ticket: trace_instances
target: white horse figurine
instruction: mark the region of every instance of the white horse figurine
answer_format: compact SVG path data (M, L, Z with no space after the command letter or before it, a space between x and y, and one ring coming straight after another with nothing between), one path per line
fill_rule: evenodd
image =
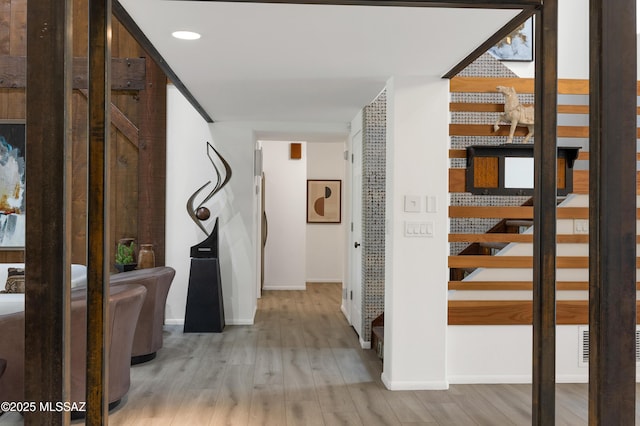
M534 106L521 106L515 90L513 87L498 86L496 90L504 95L505 99L504 113L500 115L493 127L494 132L499 131L499 121L509 121L511 126L507 143L512 143L515 130L518 125L528 127L528 133L522 142L523 143L527 143L534 133Z

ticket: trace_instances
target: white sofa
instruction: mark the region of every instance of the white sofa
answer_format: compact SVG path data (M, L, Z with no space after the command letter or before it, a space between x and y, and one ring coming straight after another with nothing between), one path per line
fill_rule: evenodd
M6 293L2 293L0 296L0 315L8 314L23 311L24 309L24 294ZM78 264L71 264L71 288L86 286L86 266ZM0 290L4 290L4 286L8 275L8 268L12 267L17 268L24 268L24 263L0 263Z

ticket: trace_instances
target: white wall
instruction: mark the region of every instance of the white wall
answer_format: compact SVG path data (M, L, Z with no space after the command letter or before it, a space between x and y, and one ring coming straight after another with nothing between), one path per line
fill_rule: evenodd
M589 0L563 0L558 3L558 70L559 78L576 79L589 79ZM525 78L533 78L535 70L534 62L513 62L505 61L504 64L520 77ZM640 55L640 41L637 47L637 55ZM640 81L640 67L638 67L638 78Z
M302 143L302 159L296 160L290 159L290 142L278 141L261 141L263 153L263 169L266 183L265 196L265 207L268 223L268 236L265 248L265 290L304 290L306 275L306 187L307 163L304 159L307 155L307 143Z
M448 379L451 384L470 383L532 383L532 326L511 326L449 326L448 341ZM580 326L570 325L559 325L556 329L556 382L561 383L588 383L588 366L579 364L580 348ZM640 374L636 372L636 380L640 381Z
M337 179L342 181L342 213L341 224L306 224L306 231L307 244L306 249L306 280L310 282L343 282L345 234L346 224L350 221L345 215L345 203L349 201L345 197L345 167L344 152L346 148L344 143L307 143L306 159L307 163L307 179Z
M385 298L385 333L383 382L389 389L443 389L448 387L447 374L447 349L446 345L447 323L448 183L448 122L449 82L438 78L391 78L387 85L387 167L386 212L387 216ZM433 233L430 238L404 237L405 222L419 222L432 224ZM418 213L404 212L405 196L418 196L420 208ZM433 212L426 212L426 197L434 197L436 206Z
M231 165L233 175L228 185L206 204L213 217L204 223L209 231L213 226L213 218L219 217L220 240L219 245L226 324L252 324L256 308L255 259L252 237L255 225L252 213L254 209L253 186L253 133L251 129L220 124L208 125L173 85L167 87L167 196L166 265L176 268L176 275L167 298L166 319L167 324L183 324L190 266L190 247L202 241L206 236L190 219L185 208L188 197L207 181L215 179L215 173L206 155L206 141L211 142Z
M213 123L210 127L215 145L233 168L233 176L225 188L226 200L221 214L220 233L220 257L227 324L252 324L257 306L257 277L255 239L257 225L257 194L254 173L254 157L255 135L252 127L242 123ZM182 170L189 170L190 165L186 164Z
M589 19L588 12L589 0L563 0L558 3L558 73L560 78L575 79L589 79ZM535 73L535 62L520 62L504 61L503 64L509 68L517 75L522 78L533 78Z
M166 265L176 269L176 274L168 295L166 310L166 322L170 324L183 324L184 318L190 263L189 247L205 238L205 234L190 220L185 208L188 197L209 179L209 174L205 172L208 164L198 161L193 169L197 173L183 173L182 165L191 163L195 160L206 158L205 142L213 139L208 125L183 97L174 86L170 85L167 88L167 173L166 244Z

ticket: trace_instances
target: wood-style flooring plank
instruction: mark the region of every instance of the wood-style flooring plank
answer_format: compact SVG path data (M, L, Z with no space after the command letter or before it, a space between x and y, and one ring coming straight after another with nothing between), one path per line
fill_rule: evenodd
M281 348L269 346L262 346L257 349L257 351L254 374L254 385L277 385L282 388L284 384L282 357L282 352Z
M464 411L468 415L479 425L492 426L500 424L508 425L515 424L506 415L488 401L486 397L481 393L475 391L475 387L471 385L455 385L456 393L452 394L452 398Z
M249 425L278 426L286 425L286 416L284 395L284 391L282 385L254 385L249 416Z
M253 387L254 367L239 364L228 366L223 384L215 404L212 408L212 417L209 423L212 426L225 426L244 425L248 424L250 411Z
M498 411L502 413L510 420L511 424L518 425L531 425L531 396L525 404L523 399L513 394L513 389L506 388L509 385L498 385L474 385L474 389L485 396L489 404L493 405ZM527 387L529 391L529 395L531 395L531 385L518 385Z
M362 361L362 359L359 354L359 350L357 349L338 347L333 347L332 351L335 357L342 375L346 384L355 384L376 382L376 380L370 373L366 365Z
M456 403L451 403L441 402L439 403L429 403L425 404L430 412L436 419L438 425L445 426L473 425L478 424ZM492 424L495 426L499 425L499 423Z
M322 416L322 411L320 406L317 401L286 401L286 426L326 426ZM329 426L333 426L330 423Z
M356 407L358 413L364 424L368 425L400 425L400 422L383 396L383 391L378 383L367 382L363 383L349 385L349 391Z
M414 392L410 391L398 391L396 392L384 392L383 394L385 398L398 420L403 423L417 423L436 424L436 421L424 404L420 401Z
M345 426L364 426L361 419L356 412L350 411L345 411L331 412L323 411L323 417L326 425Z
M346 385L327 385L316 390L320 404L324 413L335 412L344 412L349 411L356 412L356 407L351 397L351 395Z
M313 374L306 349L294 348L287 348L282 350L285 399L288 401L318 401Z

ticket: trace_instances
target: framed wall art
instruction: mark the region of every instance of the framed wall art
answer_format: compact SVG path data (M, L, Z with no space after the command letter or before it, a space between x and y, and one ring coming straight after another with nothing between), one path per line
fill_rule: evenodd
M11 249L24 247L25 241L25 162L26 127L24 122L0 120L0 249Z
M531 17L510 34L493 47L489 49L489 53L501 61L533 61L534 55L533 21L533 17Z
M341 223L341 180L307 180L307 223Z

